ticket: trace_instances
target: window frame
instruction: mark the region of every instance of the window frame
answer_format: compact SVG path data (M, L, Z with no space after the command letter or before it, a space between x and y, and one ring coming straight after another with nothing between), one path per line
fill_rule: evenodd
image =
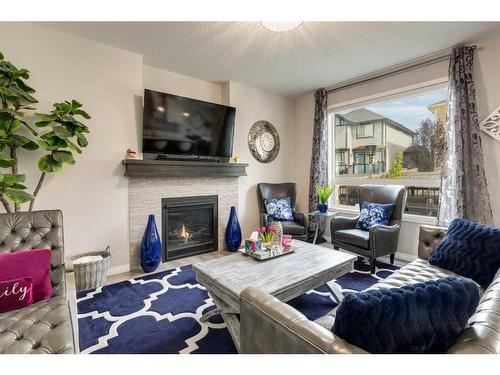
M335 131L329 131L329 144L331 148L328 153L329 163L329 170L334 191L330 198L329 206L333 208L342 211L353 211L357 206L343 205L338 204L337 199L339 186L343 185L352 186L358 186L364 184L393 185L395 184L407 186L440 188L441 183L440 179L388 179L361 177L347 177L336 174ZM416 96L425 92L444 88L448 87L448 78L443 78L411 86L377 94L343 103L328 105L328 112L329 124L335 124L335 114L344 110L397 99L412 96ZM424 221L431 221L437 217L406 213L403 215L413 217L418 221L420 217ZM358 131L356 126L356 137Z
M375 136L374 127L375 124L373 122L370 122L366 123L360 123L356 125L356 138L359 139L372 138ZM360 126L364 127L365 130L367 125L371 125L371 135L362 135L362 136L359 134ZM366 134L366 131L365 132Z

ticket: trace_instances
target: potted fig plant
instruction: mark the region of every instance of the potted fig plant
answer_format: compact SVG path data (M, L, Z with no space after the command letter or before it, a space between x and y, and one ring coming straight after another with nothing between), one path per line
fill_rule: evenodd
M318 211L321 213L326 213L328 209L328 201L333 191L333 187L329 185L317 184L315 187L316 195L317 193L319 203L318 204Z
M4 55L0 52L0 168L6 168L8 172L0 171L0 202L6 212L20 212L22 204L29 202L29 211L33 210L34 201L38 194L47 175L61 170L64 165L75 165L74 153L80 154L88 144L85 134L90 133L89 128L79 120L87 120L91 118L76 99L53 104L53 109L48 113L32 113L36 109L32 106L38 102L34 95L36 91L25 82L30 78L29 71L23 68L19 69L10 62L4 59ZM42 149L44 153L37 162L40 173L36 186L31 194L28 189L24 184L27 175L19 173L18 151L29 152ZM34 119L30 124L26 119L26 115Z

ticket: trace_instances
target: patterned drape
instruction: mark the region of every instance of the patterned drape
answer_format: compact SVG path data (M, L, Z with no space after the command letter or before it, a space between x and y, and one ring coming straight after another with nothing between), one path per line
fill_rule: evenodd
M483 154L480 133L473 73L474 47L463 46L454 48L451 53L449 69L448 114L448 121L446 125L447 149L446 161L443 167L442 175L438 221L439 225L447 226L455 218L462 218L476 222L493 225L492 213L483 164Z
M327 91L324 89L317 89L314 95L315 99L315 109L311 163L310 172L309 195L309 211L311 212L317 209L318 199L314 187L317 184L328 184L328 139L327 100ZM317 222L317 218L311 218L309 228L311 231L316 229ZM321 234L324 228L320 228Z

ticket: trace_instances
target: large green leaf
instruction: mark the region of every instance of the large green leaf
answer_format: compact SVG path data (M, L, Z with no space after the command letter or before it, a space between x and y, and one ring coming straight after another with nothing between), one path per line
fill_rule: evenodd
M21 88L13 85L10 88L10 90L16 94L17 96L22 98L26 101L32 103L37 103L38 101L32 95Z
M26 143L22 146L21 147L27 150L31 150L29 151L35 150L39 148L39 145L35 142L30 140L30 141Z
M15 160L11 158L6 157L2 155L0 155L0 167L5 168L7 168L12 166L15 164Z
M23 125L19 119L15 118L11 121L9 129L8 129L10 133L13 133L20 129Z
M25 182L26 178L26 174L22 174L0 173L0 184L5 187L11 187L16 184L19 184Z
M45 127L54 122L57 117L56 115L51 114L47 114L35 113L35 117L36 116L38 120L35 124L38 127Z
M25 115L22 112L13 110L14 109L6 108L0 108L0 113L5 113L16 116L17 117L22 117Z
M43 172L48 173L56 172L60 171L62 167L62 163L58 161L55 160L52 156L53 155L45 155L39 159L38 164L39 170Z
M67 147L67 142L64 140L57 137L47 137L49 138L45 139L38 140L38 144L39 144L41 148L47 151L52 151Z
M90 119L91 117L88 113L82 110L78 109L79 110L75 110L74 113L75 115L79 115L86 119Z
M7 140L10 146L11 147L16 148L23 147L29 150L33 150L38 148L38 146L32 141L28 138L22 135L16 134L11 134L8 138ZM33 143L35 146L35 148L33 148Z
M71 152L69 151L53 151L52 154L53 159L58 162L62 163L66 163L71 165L75 164L75 161L73 156Z
M36 92L35 91L35 90L26 84L23 80L19 79L16 79L15 82L17 86L26 92L31 94ZM25 79L27 79L26 77ZM28 77L29 79L29 76Z
M67 146L75 151L79 153L82 153L82 150L72 142L68 139L65 141L67 142Z
M4 195L10 200L18 204L22 204L33 200L36 198L34 196L22 190L13 188L8 188L6 189L5 190Z
M53 127L53 129L54 133L59 137L65 139L70 138L72 135L72 133L62 126L57 126Z
M84 135L80 133L78 133L76 134L77 140L77 142L80 147L86 147L88 145L88 141Z

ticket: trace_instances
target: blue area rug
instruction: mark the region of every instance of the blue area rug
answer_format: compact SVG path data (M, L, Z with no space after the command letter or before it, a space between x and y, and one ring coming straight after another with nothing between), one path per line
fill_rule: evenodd
M110 354L145 353L237 353L225 324L219 315L212 317L209 322L200 323L199 318L207 311L214 308L214 304L203 286L196 282L194 272L191 265L117 283L93 290L77 293L80 349L82 353ZM370 276L368 264L358 259L355 263L355 270L336 280L344 294L362 290L391 274L397 267L378 262L376 274ZM287 302L312 320L316 319L333 309L336 305L325 287L323 286Z

